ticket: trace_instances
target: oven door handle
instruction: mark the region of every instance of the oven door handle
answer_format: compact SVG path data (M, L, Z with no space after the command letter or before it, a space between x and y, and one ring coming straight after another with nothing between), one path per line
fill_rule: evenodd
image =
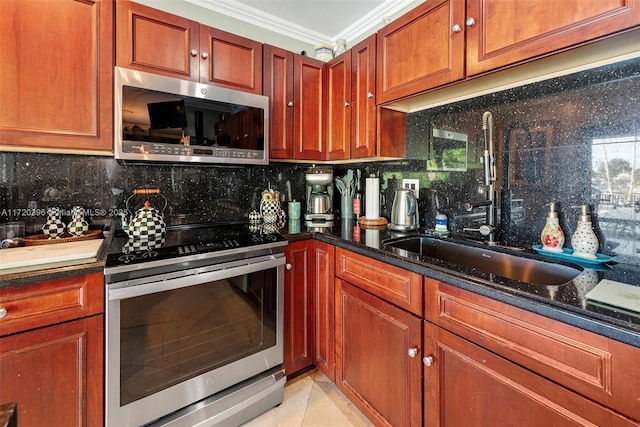
M278 268L283 275L285 260L284 256L268 260L254 263L246 264L229 268L224 268L213 271L201 272L194 270L191 274L187 271L185 275L178 277L174 277L168 278L170 275L164 275L154 276L150 282L116 288L108 288L108 300L120 300L155 293L187 287L213 281L226 279L272 268Z

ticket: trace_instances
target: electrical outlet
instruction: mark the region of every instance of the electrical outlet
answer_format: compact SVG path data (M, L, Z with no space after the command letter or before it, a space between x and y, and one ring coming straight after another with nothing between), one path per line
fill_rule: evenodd
M413 190L416 197L417 198L419 198L419 179L403 179L402 182L402 188L408 189L412 189Z

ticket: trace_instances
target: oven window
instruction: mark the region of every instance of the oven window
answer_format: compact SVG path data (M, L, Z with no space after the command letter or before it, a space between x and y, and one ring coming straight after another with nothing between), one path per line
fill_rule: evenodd
M271 269L183 288L121 300L120 351L120 402L122 406L227 364L276 345L277 268Z

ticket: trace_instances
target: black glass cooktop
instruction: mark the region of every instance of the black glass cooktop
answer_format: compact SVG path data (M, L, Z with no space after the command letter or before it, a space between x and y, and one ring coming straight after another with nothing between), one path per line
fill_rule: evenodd
M253 246L274 244L276 247L278 242L286 242L285 238L277 232L265 232L261 227L253 228L245 223L222 223L208 224L172 225L168 226L165 235L143 240L128 237L124 232L117 233L113 240L109 254L106 260L105 268L144 263L150 261L161 260L193 255L223 251L233 249L249 248Z

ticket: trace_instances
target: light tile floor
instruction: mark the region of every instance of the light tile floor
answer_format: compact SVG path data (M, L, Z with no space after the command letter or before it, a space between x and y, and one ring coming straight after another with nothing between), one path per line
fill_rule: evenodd
M308 373L302 375L290 381L285 385L284 400L282 404L245 424L244 427L352 427L369 427L373 426L362 414L328 378L315 368Z

